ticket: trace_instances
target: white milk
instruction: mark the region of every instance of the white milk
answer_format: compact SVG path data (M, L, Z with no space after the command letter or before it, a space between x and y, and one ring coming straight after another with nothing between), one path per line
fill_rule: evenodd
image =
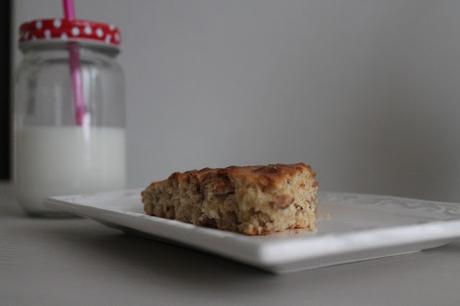
M19 203L28 211L41 213L50 210L43 206L43 201L47 196L96 192L113 189L125 188L125 130L120 128L110 128L92 127L88 129L77 127L27 127L15 133L17 146L16 174L16 192Z

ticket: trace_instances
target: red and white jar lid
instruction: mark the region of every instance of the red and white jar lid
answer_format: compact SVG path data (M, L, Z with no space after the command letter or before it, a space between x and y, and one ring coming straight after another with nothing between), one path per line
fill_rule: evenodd
M33 42L64 41L93 42L98 44L102 44L114 47L118 47L120 44L120 30L115 26L105 23L77 19L69 20L61 18L55 18L51 19L39 19L21 24L20 29L19 41L20 45Z

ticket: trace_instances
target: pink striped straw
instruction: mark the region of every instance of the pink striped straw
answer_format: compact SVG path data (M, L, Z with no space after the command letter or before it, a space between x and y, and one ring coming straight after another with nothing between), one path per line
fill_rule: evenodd
M75 108L75 117L77 126L82 126L84 122L85 110L85 104L83 92L83 87L81 71L80 66L80 56L77 44L75 43L70 43L69 50L69 56L71 79L72 83L73 101ZM75 19L75 13L74 4L73 0L63 0L64 17L68 20L72 20Z

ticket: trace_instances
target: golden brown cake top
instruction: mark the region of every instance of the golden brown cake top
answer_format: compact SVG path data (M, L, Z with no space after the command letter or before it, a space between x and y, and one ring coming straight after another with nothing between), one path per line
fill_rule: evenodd
M247 184L260 186L264 190L269 190L280 186L289 183L289 179L300 174L308 174L312 177L313 187L316 187L318 184L315 178L316 174L309 165L302 163L297 163L293 164L275 164L265 165L243 166L231 166L224 168L205 168L198 170L194 170L183 172L174 172L167 180L173 184L179 184L184 181L188 183L192 180L201 185L206 185L207 182L212 181L214 191L222 190L223 193L230 188L237 181ZM155 185L156 183L151 184Z

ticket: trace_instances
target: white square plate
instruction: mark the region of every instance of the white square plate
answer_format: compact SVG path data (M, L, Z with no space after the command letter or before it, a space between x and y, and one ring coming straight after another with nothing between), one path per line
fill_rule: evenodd
M308 269L387 256L409 253L440 246L460 237L460 204L444 203L376 195L325 193L320 194L318 230L314 233L296 230L265 236L250 236L187 224L182 222L143 215L139 189L104 193L53 197L49 199L47 205L54 208L96 220L106 225L126 231L135 231L210 252L270 271L278 273Z

